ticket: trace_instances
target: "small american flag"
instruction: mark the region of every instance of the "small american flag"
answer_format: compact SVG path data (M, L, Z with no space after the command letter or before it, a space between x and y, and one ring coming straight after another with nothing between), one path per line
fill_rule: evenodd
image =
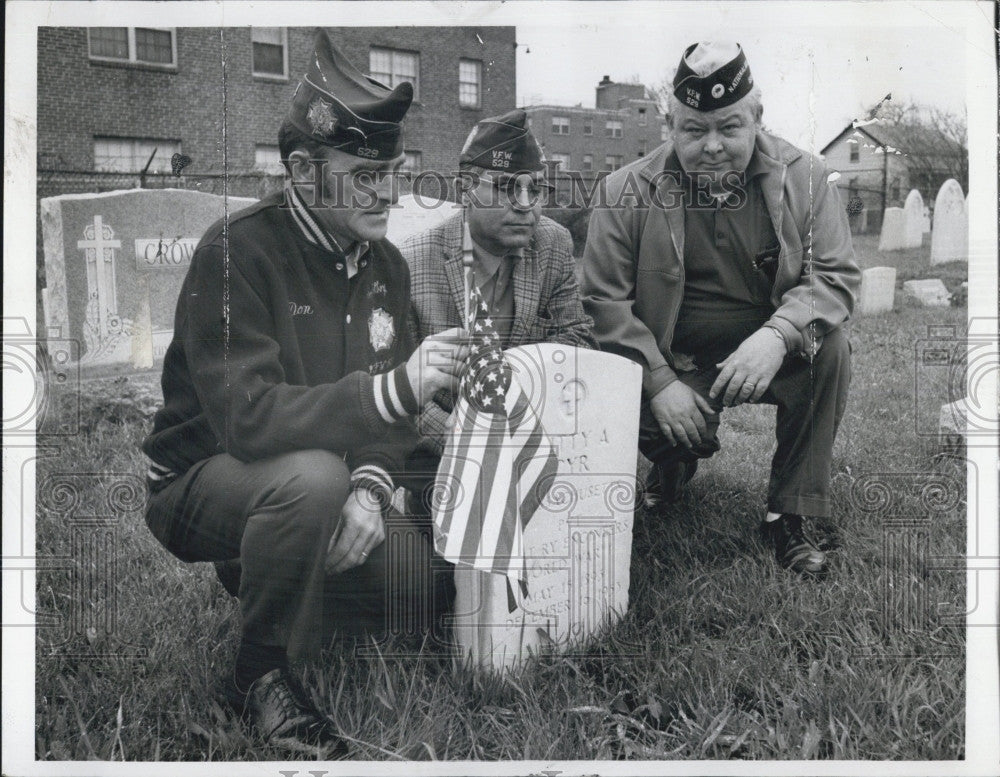
M508 584L508 602L510 611L527 595L523 531L549 490L557 470L557 454L502 353L500 341L479 290L473 284L471 292L471 353L460 382L455 421L438 470L439 499L435 499L433 514L436 552L450 562L506 576Z

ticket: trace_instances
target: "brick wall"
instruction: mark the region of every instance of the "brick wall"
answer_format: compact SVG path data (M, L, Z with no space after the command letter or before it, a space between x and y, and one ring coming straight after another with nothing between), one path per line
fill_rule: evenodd
M87 31L83 28L46 28L38 30L38 169L92 171L94 136L179 139L184 153L192 158L189 175L212 175L253 169L255 144L276 145L277 131L312 49L312 28L288 28L289 79L277 80L252 76L250 28L177 28L176 33L177 65L168 71L147 66L100 62L89 59ZM513 27L445 28L366 27L362 28L329 28L332 38L354 64L367 72L371 45L420 52L420 94L405 122L406 150L421 151L423 168L453 170L466 133L480 119L515 107L515 35ZM458 61L464 57L482 61L481 109L461 108L458 103Z

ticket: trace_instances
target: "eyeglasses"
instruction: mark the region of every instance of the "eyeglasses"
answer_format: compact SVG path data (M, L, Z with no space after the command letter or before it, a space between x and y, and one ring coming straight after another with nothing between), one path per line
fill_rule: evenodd
M503 197L512 205L524 208L530 208L539 203L545 204L556 189L546 181L537 179L527 174L499 178L487 173L480 173L475 180L484 181L490 184L494 193L493 203L499 202Z

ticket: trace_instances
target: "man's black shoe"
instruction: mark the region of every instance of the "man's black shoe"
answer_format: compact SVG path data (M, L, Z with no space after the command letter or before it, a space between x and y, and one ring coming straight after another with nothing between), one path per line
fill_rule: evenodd
M692 461L679 461L663 467L653 464L646 478L644 498L644 505L648 508L654 508L664 503L672 503L677 501L683 488L693 478L698 466L698 460Z
M776 520L762 522L760 529L765 542L774 547L776 560L782 567L803 575L812 576L820 576L826 573L828 568L827 557L805 533L802 516L794 514L783 514Z
M346 758L350 751L331 720L316 709L305 690L286 666L272 670L255 681L247 693L242 693L231 679L225 688L225 696L231 707L245 720L249 721L261 736L271 745L293 752L315 757L320 760L333 760Z

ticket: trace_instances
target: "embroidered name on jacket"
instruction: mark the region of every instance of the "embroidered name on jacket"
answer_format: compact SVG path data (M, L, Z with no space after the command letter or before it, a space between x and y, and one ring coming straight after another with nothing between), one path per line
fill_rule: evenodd
M313 311L311 305L302 305L298 304L293 301L289 301L288 306L290 315L297 316L312 315Z

